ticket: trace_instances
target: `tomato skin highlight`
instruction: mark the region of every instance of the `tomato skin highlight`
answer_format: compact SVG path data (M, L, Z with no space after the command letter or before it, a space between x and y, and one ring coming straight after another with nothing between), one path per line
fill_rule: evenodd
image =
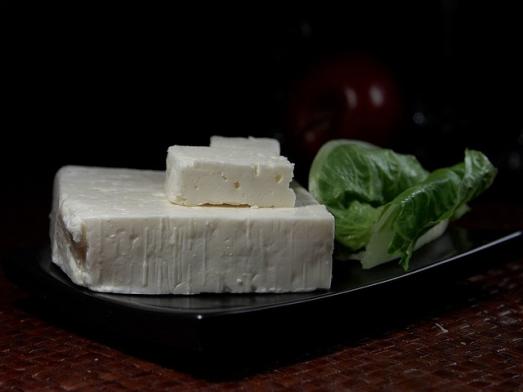
M383 65L366 55L347 55L326 60L310 70L291 92L287 123L289 138L298 150L310 159L328 139L345 138L364 140L380 145L386 145L403 118L403 103L399 88L391 72Z

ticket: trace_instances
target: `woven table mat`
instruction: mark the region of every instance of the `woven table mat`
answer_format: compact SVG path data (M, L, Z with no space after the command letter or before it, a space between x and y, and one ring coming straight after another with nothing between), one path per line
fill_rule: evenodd
M339 344L322 355L303 355L288 363L274 362L264 369L223 381L210 380L173 366L162 366L161 362L132 355L42 318L31 308L32 300L27 294L14 287L0 274L0 390L77 391L211 390L276 391L292 390L315 391L359 390L364 391L423 391L427 390L468 391L478 390L503 391L523 390L523 260L516 260L468 278L463 283L471 294L460 306L443 308L430 316L415 320L400 328L385 329L379 336L365 336L349 344Z

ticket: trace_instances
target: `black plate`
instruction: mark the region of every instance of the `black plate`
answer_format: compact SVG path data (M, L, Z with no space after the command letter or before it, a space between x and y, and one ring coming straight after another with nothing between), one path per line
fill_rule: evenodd
M523 232L475 231L452 227L442 237L417 251L411 262L411 269L406 273L394 262L363 271L357 262L335 262L332 287L329 291L289 294L232 294L181 296L145 296L96 293L74 285L60 269L51 263L49 249L37 251L24 250L5 259L4 266L9 277L37 294L55 309L90 327L108 333L200 352L214 348L251 347L256 344L265 345L315 335L326 325L332 325L338 322L337 318L365 318L378 304L389 303L401 304L400 296L406 292L412 297L412 292L431 283L438 290L444 290L446 285L453 280L458 272L469 272L487 262L497 262L514 245L520 250Z

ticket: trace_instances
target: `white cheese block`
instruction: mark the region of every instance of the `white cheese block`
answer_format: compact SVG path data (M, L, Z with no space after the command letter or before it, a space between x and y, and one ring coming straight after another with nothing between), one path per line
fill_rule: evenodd
M332 215L300 186L293 184L297 197L296 207L292 208L258 209L239 207L186 207L172 204L166 198L163 190L164 172L68 166L60 169L55 178L53 209L51 219L52 259L75 283L96 291L139 294L192 294L206 292L218 293L223 292L243 293L296 292L330 288L331 279L334 221Z
M168 198L171 202L182 205L193 206L209 204L214 205L228 204L233 205L245 205L259 207L293 207L295 202L295 195L289 185L293 177L293 165L285 157L263 154L255 151L215 147L171 146L168 150L165 189Z
M280 145L277 139L270 138L256 138L249 136L248 138L240 137L234 137L212 136L210 140L210 147L217 147L234 148L254 150L268 155L280 155Z

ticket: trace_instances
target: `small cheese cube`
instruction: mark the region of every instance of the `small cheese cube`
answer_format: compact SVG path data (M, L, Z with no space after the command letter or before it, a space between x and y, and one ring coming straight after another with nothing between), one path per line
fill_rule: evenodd
M259 207L293 207L295 202L295 195L289 185L293 177L293 165L285 157L263 154L255 151L217 147L173 146L168 149L166 180L165 188L167 197L172 203L189 206L194 206L207 204L216 205L226 204L233 205L245 205Z
M234 137L212 136L210 140L210 147L219 147L234 148L247 149L260 152L269 155L280 155L280 145L278 140L270 138L258 138L250 137L246 138L240 137Z
M163 191L164 173L152 171L68 166L61 169L56 175L51 223L52 260L77 284L96 291L137 294L185 294L231 292L291 292L330 288L334 231L334 219L324 206L317 203L307 191L295 184L297 202L294 208L259 209L236 207L187 207L170 204Z

